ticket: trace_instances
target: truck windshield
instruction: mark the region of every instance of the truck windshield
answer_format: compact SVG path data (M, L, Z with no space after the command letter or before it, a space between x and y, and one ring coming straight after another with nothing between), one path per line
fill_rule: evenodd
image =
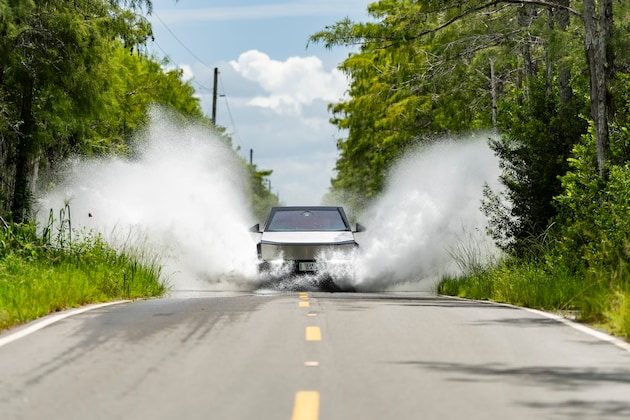
M267 227L266 231L344 231L348 229L339 211L335 209L291 209L283 210L281 209L274 212L272 218Z

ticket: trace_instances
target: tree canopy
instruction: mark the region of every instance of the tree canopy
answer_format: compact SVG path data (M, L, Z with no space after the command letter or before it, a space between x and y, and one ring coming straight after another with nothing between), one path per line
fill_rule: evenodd
M485 208L493 224L493 236L507 249L514 250L513 244L544 233L558 212L553 198L564 192L559 179L570 169L567 160L591 123L594 140L597 172L605 181L610 163L627 162L627 113L626 102L628 16L630 7L623 2L584 0L493 0L439 1L381 0L369 5L369 22L340 21L311 36L310 42L321 43L330 49L341 44L359 46L339 67L350 77L349 99L329 106L333 115L331 122L347 132L347 137L338 140L339 156L330 194L349 198L359 205L380 192L386 175L393 162L411 146L453 133L482 128L498 130L502 138L492 146L501 159L504 173L501 179L506 189L504 199L487 190Z
M166 70L166 62L147 55L144 46L153 34L146 16L152 9L151 0L110 0L102 1L82 0L66 1L0 0L0 214L19 222L29 217L34 186L41 169L52 168L62 159L74 154L90 156L108 153L127 153L134 132L147 123L147 109L154 103L174 109L182 119L206 124L229 143L230 139L203 114L199 100L190 84L183 81L181 70Z

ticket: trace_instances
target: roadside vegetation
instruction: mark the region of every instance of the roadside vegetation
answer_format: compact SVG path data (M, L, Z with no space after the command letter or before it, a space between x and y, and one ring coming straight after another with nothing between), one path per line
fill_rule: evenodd
M584 143L577 146L570 161L570 170L560 179L564 191L552 201L559 212L543 236L503 244L506 254L502 259L494 264L485 265L465 262L473 252L455 254L465 274L462 278L445 278L437 289L440 293L475 299L487 299L569 314L579 320L599 326L615 334L630 338L630 224L630 166L611 165L608 180L604 183L589 164L594 158L591 136L584 135Z
M478 299L487 299L562 312L630 338L630 104L629 3L610 0L496 1L395 2L382 0L369 5L369 22L340 21L311 36L311 41L331 48L341 45L361 46L338 67L351 78L348 98L331 105L332 123L347 131L347 137L338 140L339 157L330 195L360 210L381 192L392 163L409 148L450 134L491 128L499 135L488 142L500 161L502 190L494 191L486 185L480 207L488 219L488 232L503 253L501 258L486 265L474 260L474 249L456 254L465 269L462 278L446 278L439 286L440 293Z
M31 223L15 224L6 222L3 218L0 233L0 331L15 325L20 324L53 312L90 303L161 296L168 287L161 275L161 268L157 257L145 255L143 251L130 249L118 251L109 246L98 234L89 232L79 233L72 231L69 218L60 218L57 224L52 217L42 236L37 234L35 225ZM68 207L59 216L68 215Z
M167 58L158 59L147 52L146 44L153 36L147 15L151 13L151 0L69 1L0 0L0 166L0 330L58 310L93 302L159 296L166 290L165 279L161 278L159 255L151 255L149 250L115 249L97 232L78 232L71 229L68 208L47 226L36 226L33 207L38 191L42 191L67 159L86 159L110 156L133 159L134 136L147 125L149 108L156 106L167 108L183 123L202 125L231 147L231 138L203 113L199 98L190 82L183 80L183 71L172 65ZM244 172L249 175L252 212L262 213L279 201L268 189L266 179L272 171L260 170L242 159Z
M496 265L466 273L461 277L445 277L438 286L438 293L472 299L488 300L550 311L575 320L588 323L622 337L630 338L630 287L628 287L628 268L625 262L620 261L614 266L596 268L577 272L562 264L547 263L536 260L531 261L518 259L507 258Z

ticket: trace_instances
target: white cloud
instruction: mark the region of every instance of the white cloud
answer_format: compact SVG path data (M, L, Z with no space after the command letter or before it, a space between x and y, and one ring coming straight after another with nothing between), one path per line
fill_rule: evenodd
M187 81L192 80L194 77L194 73L191 66L186 64L184 64L179 66L179 69L181 69L183 73L182 78L182 80Z
M267 97L255 97L248 102L249 105L256 106L263 108L269 108L280 114L284 114L296 116L300 114L301 108L301 104L294 98L288 95L272 95Z
M250 101L250 105L272 109L278 114L299 115L304 105L309 105L318 100L326 102L336 102L343 98L348 87L348 78L336 68L326 72L321 61L318 57L291 57L284 61L273 60L266 54L253 49L241 54L237 60L233 60L229 63L235 71L248 80L258 83L268 94L267 96L257 96Z
M192 80L195 76L195 75L191 66L187 64L182 64L177 66L171 65L164 66L163 68L165 72L168 72L176 70L181 70L182 72L182 80L185 82Z

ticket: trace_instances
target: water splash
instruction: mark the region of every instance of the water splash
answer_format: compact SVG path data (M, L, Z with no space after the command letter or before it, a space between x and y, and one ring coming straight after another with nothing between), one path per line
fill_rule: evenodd
M384 193L373 204L362 217L362 222L369 227L360 240L361 250L355 260L356 276L353 284L360 290L382 290L394 287L411 288L432 288L443 274L457 274L461 269L452 256L461 245L476 247L477 258L491 260L498 252L485 232L486 220L480 209L484 182L497 189L500 172L497 158L487 145L490 133L478 133L468 140L443 140L409 153L396 165L389 178Z
M488 183L496 192L500 173L498 160L487 144L491 133L479 133L466 140L443 140L410 152L396 164L390 174L384 192L359 218L368 228L366 232L355 234L361 247L350 255L330 250L319 255L318 260L321 272L317 274L293 276L287 273L276 274L271 283L274 289L291 291L300 290L351 291L370 292L396 290L434 291L437 282L446 274L459 274L469 264L483 265L493 261L500 253L486 233L486 218L480 210L484 184Z
M331 276L342 290L377 291L399 288L425 289L432 287L435 279L447 272L457 272L458 268L451 251L466 241L479 250L481 258L491 258L497 252L485 233L485 218L479 210L483 183L488 181L495 189L499 172L497 159L487 145L488 133L477 134L469 141L443 141L410 153L396 165L389 178L384 192L359 220L369 228L357 236L361 247L349 266L326 264L340 258L334 254L324 257L325 270L321 275L292 276L287 273L275 276L276 282L257 274L255 242L247 229L256 218L250 213L244 166L231 149L204 127L179 126L164 110L151 111L149 129L139 137L134 159L109 158L70 161L61 183L38 199L40 214L44 219L51 208L56 215L68 202L72 212L72 225L77 229L96 230L112 243L143 247L162 256L164 261L163 271L175 291L259 290L262 286L282 291L319 290Z
M101 232L109 242L141 242L140 246L149 246L166 260L163 269L174 290L197 289L252 289L256 282L256 266L255 245L247 230L253 217L248 210L247 191L243 165L230 148L205 128L192 125L179 126L164 109L151 111L149 129L139 137L134 160L111 157L92 160L78 160L69 162L63 181L39 200L40 214L47 215L50 208L55 213L68 202L71 209L73 226Z

